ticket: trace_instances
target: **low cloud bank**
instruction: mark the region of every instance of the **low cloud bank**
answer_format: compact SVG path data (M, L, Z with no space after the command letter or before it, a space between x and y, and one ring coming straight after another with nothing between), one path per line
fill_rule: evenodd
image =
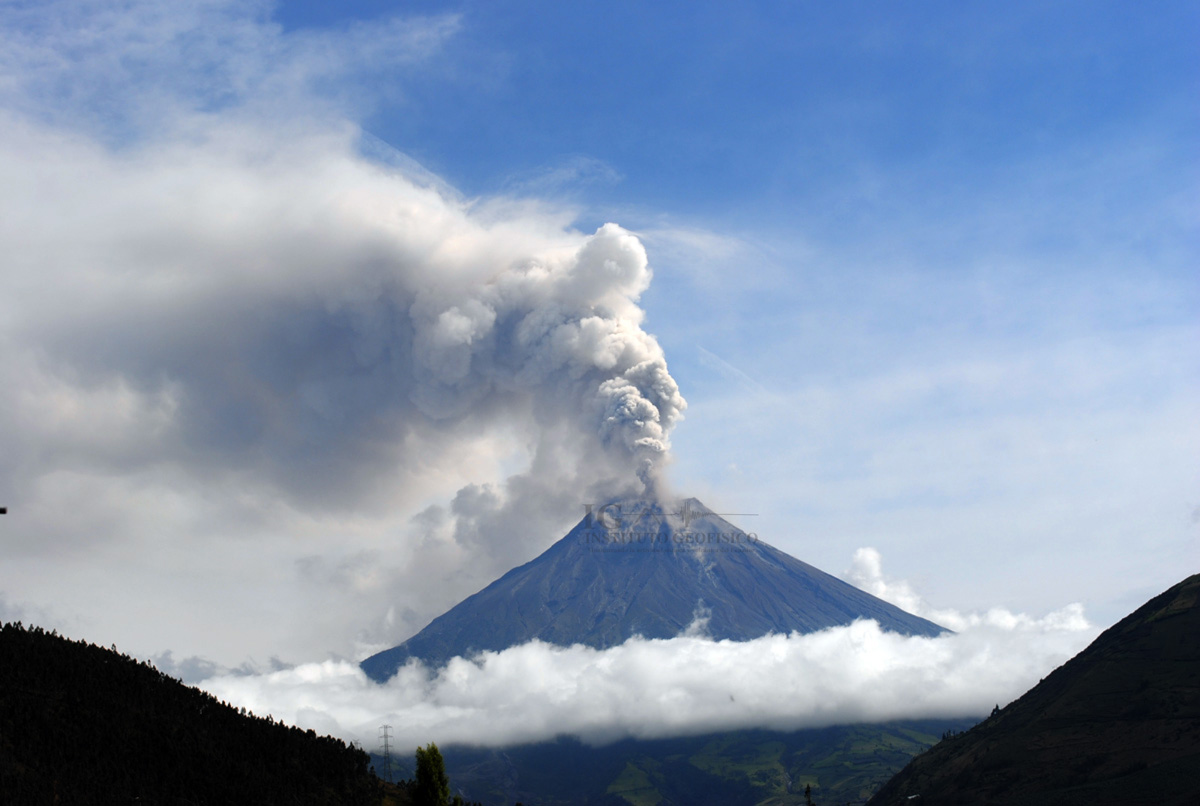
M1041 625L1047 628L1058 628L1066 631L1086 629L1087 625L1081 604L1072 604L1038 621L1025 614L1018 614L1001 607L995 607L981 613L975 612L964 613L951 609L936 608L924 600L907 581L887 579L882 570L882 557L875 548L865 547L855 551L851 569L843 575L846 580L857 587L906 611L957 632L983 627L991 627L1007 630L1034 629Z
M412 662L385 684L372 683L353 662L332 660L259 675L222 675L199 684L216 696L256 712L375 747L379 724L392 724L398 748L429 742L500 746L572 735L595 745L626 738L656 738L756 727L785 730L897 719L986 715L994 705L1009 703L1093 640L1099 630L1087 622L1080 605L1072 605L1038 619L995 608L984 615L939 611L961 631L936 638L908 637L882 631L873 620L810 634L771 635L747 642L716 641L690 633L666 640L633 639L610 649L552 646L537 641L469 659L457 658L438 672Z

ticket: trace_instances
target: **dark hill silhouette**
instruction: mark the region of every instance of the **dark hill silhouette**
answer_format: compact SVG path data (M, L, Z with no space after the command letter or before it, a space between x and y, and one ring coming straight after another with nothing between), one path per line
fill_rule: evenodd
M373 680L387 680L412 656L436 666L452 658L486 650L500 650L536 639L558 645L582 644L599 648L619 645L631 637L668 638L680 634L700 615L707 619L706 630L714 639L749 640L771 633L811 632L865 618L874 619L885 629L905 634L934 636L946 630L906 612L790 556L730 524L692 498L673 511L651 501L626 501L590 514L539 557L515 569L446 612L404 643L366 659L361 666Z
M369 755L334 738L249 715L120 653L16 623L0 627L0 802L23 806L46 804L159 804L195 806L238 804L312 804L344 806L381 803L382 787L369 769Z
M660 806L803 806L805 786L811 786L813 801L826 806L859 805L918 753L933 745L948 730L966 730L978 719L920 720L868 725L837 726L794 731L746 730L664 739L626 739L596 748L571 738L493 749L460 746L443 748L447 769L456 788L486 806L626 806L656 803ZM411 763L405 764L405 774L411 774Z
M1194 806L1200 803L1200 574L1169 589L1099 636L1091 645L1014 702L968 732L945 740L915 759L872 798L869 806L968 804L1021 804L1025 806L1071 806L1075 804L1144 804L1148 806Z

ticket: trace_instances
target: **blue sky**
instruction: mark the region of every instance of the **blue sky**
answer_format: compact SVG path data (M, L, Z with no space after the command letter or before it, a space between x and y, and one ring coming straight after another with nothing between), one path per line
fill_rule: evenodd
M462 490L489 483L504 502L487 511L511 530L522 512L512 483L556 434L528 408L482 408L450 429L431 426L413 454L383 443L374 428L394 412L350 374L319 388L302 384L336 360L320 339L345 323L322 315L375 297L374 237L335 217L352 207L375 226L389 197L428 215L411 229L486 240L498 255L550 254L614 221L643 244L654 279L635 301L689 407L672 434L672 486L721 510L759 514L741 525L815 566L841 574L857 547L878 548L888 574L907 579L936 607L1048 612L1078 600L1097 623L1109 623L1197 567L1200 521L1197 239L1197 41L1200 13L1192 3L752 3L213 3L6 4L0 90L7 184L9 303L0 307L10 417L1 423L0 489L11 498L0 605L137 649L235 663L276 654L294 661L398 640L512 564L528 559L571 524L584 492L563 493L537 515L538 535L485 551L452 500ZM260 440L262 411L320 411ZM346 320L375 339L387 315L364 303ZM363 479L390 475L394 454L404 456L391 500ZM371 165L398 171L388 191ZM146 618L144 595L159 598L159 617ZM288 295L311 286L320 305Z
M589 190L589 204L643 205L658 213L719 216L745 226L792 228L795 213L831 212L835 201L864 203L859 173L876 171L910 187L906 208L922 188L938 188L921 200L934 204L1015 182L1027 187L1030 157L1068 159L1137 135L1187 137L1195 66L1188 47L1197 20L1186 4L1163 5L1152 14L1121 4L1074 4L1014 4L1000 10L976 4L926 3L899 8L889 4L754 3L732 9L726 4L481 4L404 4L404 12L459 14L459 30L421 79L398 90L399 102L379 108L365 121L370 129L470 194L504 192L520 174L541 172L570 159L598 160L622 177L615 187ZM339 4L337 12L322 4L282 3L277 18L289 29L348 24L395 10L390 4ZM806 228L821 232L824 221L806 221Z
M416 5L422 13L460 13L458 31L423 79L367 118L367 128L471 195L519 194L562 200L578 209L581 228L610 219L646 234L657 278L643 302L692 409L675 437L680 487L699 482L741 512L748 497L773 533L792 532L789 548L832 569L846 540L885 541L885 556L959 602L1053 605L1063 568L1079 567L1074 591L1110 619L1171 577L1168 568L1199 559L1187 492L1198 479L1183 459L1196 448L1194 428L1155 437L1196 393L1196 251L1197 11L1186 3L1139 7L1113 3L919 4L595 4L536 4ZM871 465L896 441L925 441L923 467L901 483L883 481ZM859 417L805 417L805 398L824 394L865 407ZM286 26L346 24L287 3L279 16ZM1043 452L1060 455L1060 475L1032 484ZM1185 475L1171 485L1150 472L1124 475L1141 462ZM852 485L861 484L836 517L824 496ZM907 377L914 387L891 400L870 397ZM965 567L922 571L949 551ZM1113 502L1127 484L1147 500ZM997 572L977 579L973 557ZM1164 483L1182 500L1155 500ZM359 20L387 10L365 4Z

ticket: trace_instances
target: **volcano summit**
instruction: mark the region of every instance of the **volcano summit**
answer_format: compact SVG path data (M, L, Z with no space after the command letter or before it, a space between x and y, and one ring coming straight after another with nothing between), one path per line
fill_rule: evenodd
M937 636L944 628L913 615L794 558L733 525L692 498L671 512L658 502L641 499L615 502L590 511L567 535L529 563L516 568L440 616L402 644L365 659L360 665L370 678L384 682L412 657L434 666L485 650L501 650L536 639L558 645L582 644L600 649L618 645L632 637L671 638L693 627L718 640L748 641L770 633L812 632L869 618L885 629L907 635Z

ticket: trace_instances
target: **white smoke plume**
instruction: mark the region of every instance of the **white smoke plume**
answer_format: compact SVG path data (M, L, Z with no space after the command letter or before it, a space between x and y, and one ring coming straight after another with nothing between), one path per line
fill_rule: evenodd
M935 638L907 637L882 631L873 620L810 634L772 635L748 642L713 641L690 632L669 640L634 639L604 651L581 646L563 648L534 642L470 659L457 658L436 674L413 661L384 685L371 682L355 664L343 661L308 664L267 674L218 676L201 682L199 686L236 705L371 746L379 724L392 724L399 747L435 742L495 746L574 736L597 745L627 737L658 738L755 727L785 730L896 719L981 716L1015 699L1093 640L1098 631L1088 623L1077 604L1039 619L995 609L986 616L956 614L960 632Z
M572 227L572 212L509 199L467 199L359 128L362 77L383 73L399 88L459 28L456 16L400 18L337 31L285 33L260 5L207 0L171 7L146 2L18 4L0 10L0 240L4 245L0 311L0 488L14 505L4 532L13 601L51 598L66 612L87 612L107 579L60 581L92 573L98 553L117 558L129 592L163 589L152 612L137 618L139 641L232 660L252 651L310 656L397 643L443 609L539 551L592 501L652 485L686 404L637 303L653 275L640 239L613 223L585 233ZM219 621L238 621L240 630L218 630ZM177 646L180 631L198 643Z
M518 429L533 437L564 426L580 434L585 449L648 480L685 405L656 341L643 330L636 300L651 278L645 251L635 236L610 223L590 235L546 228L538 219L479 220L468 206L373 165L354 153L353 136L308 139L265 157L251 143L207 141L169 154L111 155L93 148L38 144L30 131L19 146L4 149L7 185L34 188L54 200L57 222L33 221L13 204L1 225L12 264L29 267L36 280L16 277L8 299L5 335L15 350L41 348L25 368L47 395L89 395L94 418L112 410L103 443L88 458L101 466L165 462L254 471L292 496L341 495L365 473L393 467L420 471L431 443L468 442L489 430ZM40 304L51 280L71 290L52 307ZM31 400L23 412L40 432L46 417ZM59 412L67 428L86 412Z

